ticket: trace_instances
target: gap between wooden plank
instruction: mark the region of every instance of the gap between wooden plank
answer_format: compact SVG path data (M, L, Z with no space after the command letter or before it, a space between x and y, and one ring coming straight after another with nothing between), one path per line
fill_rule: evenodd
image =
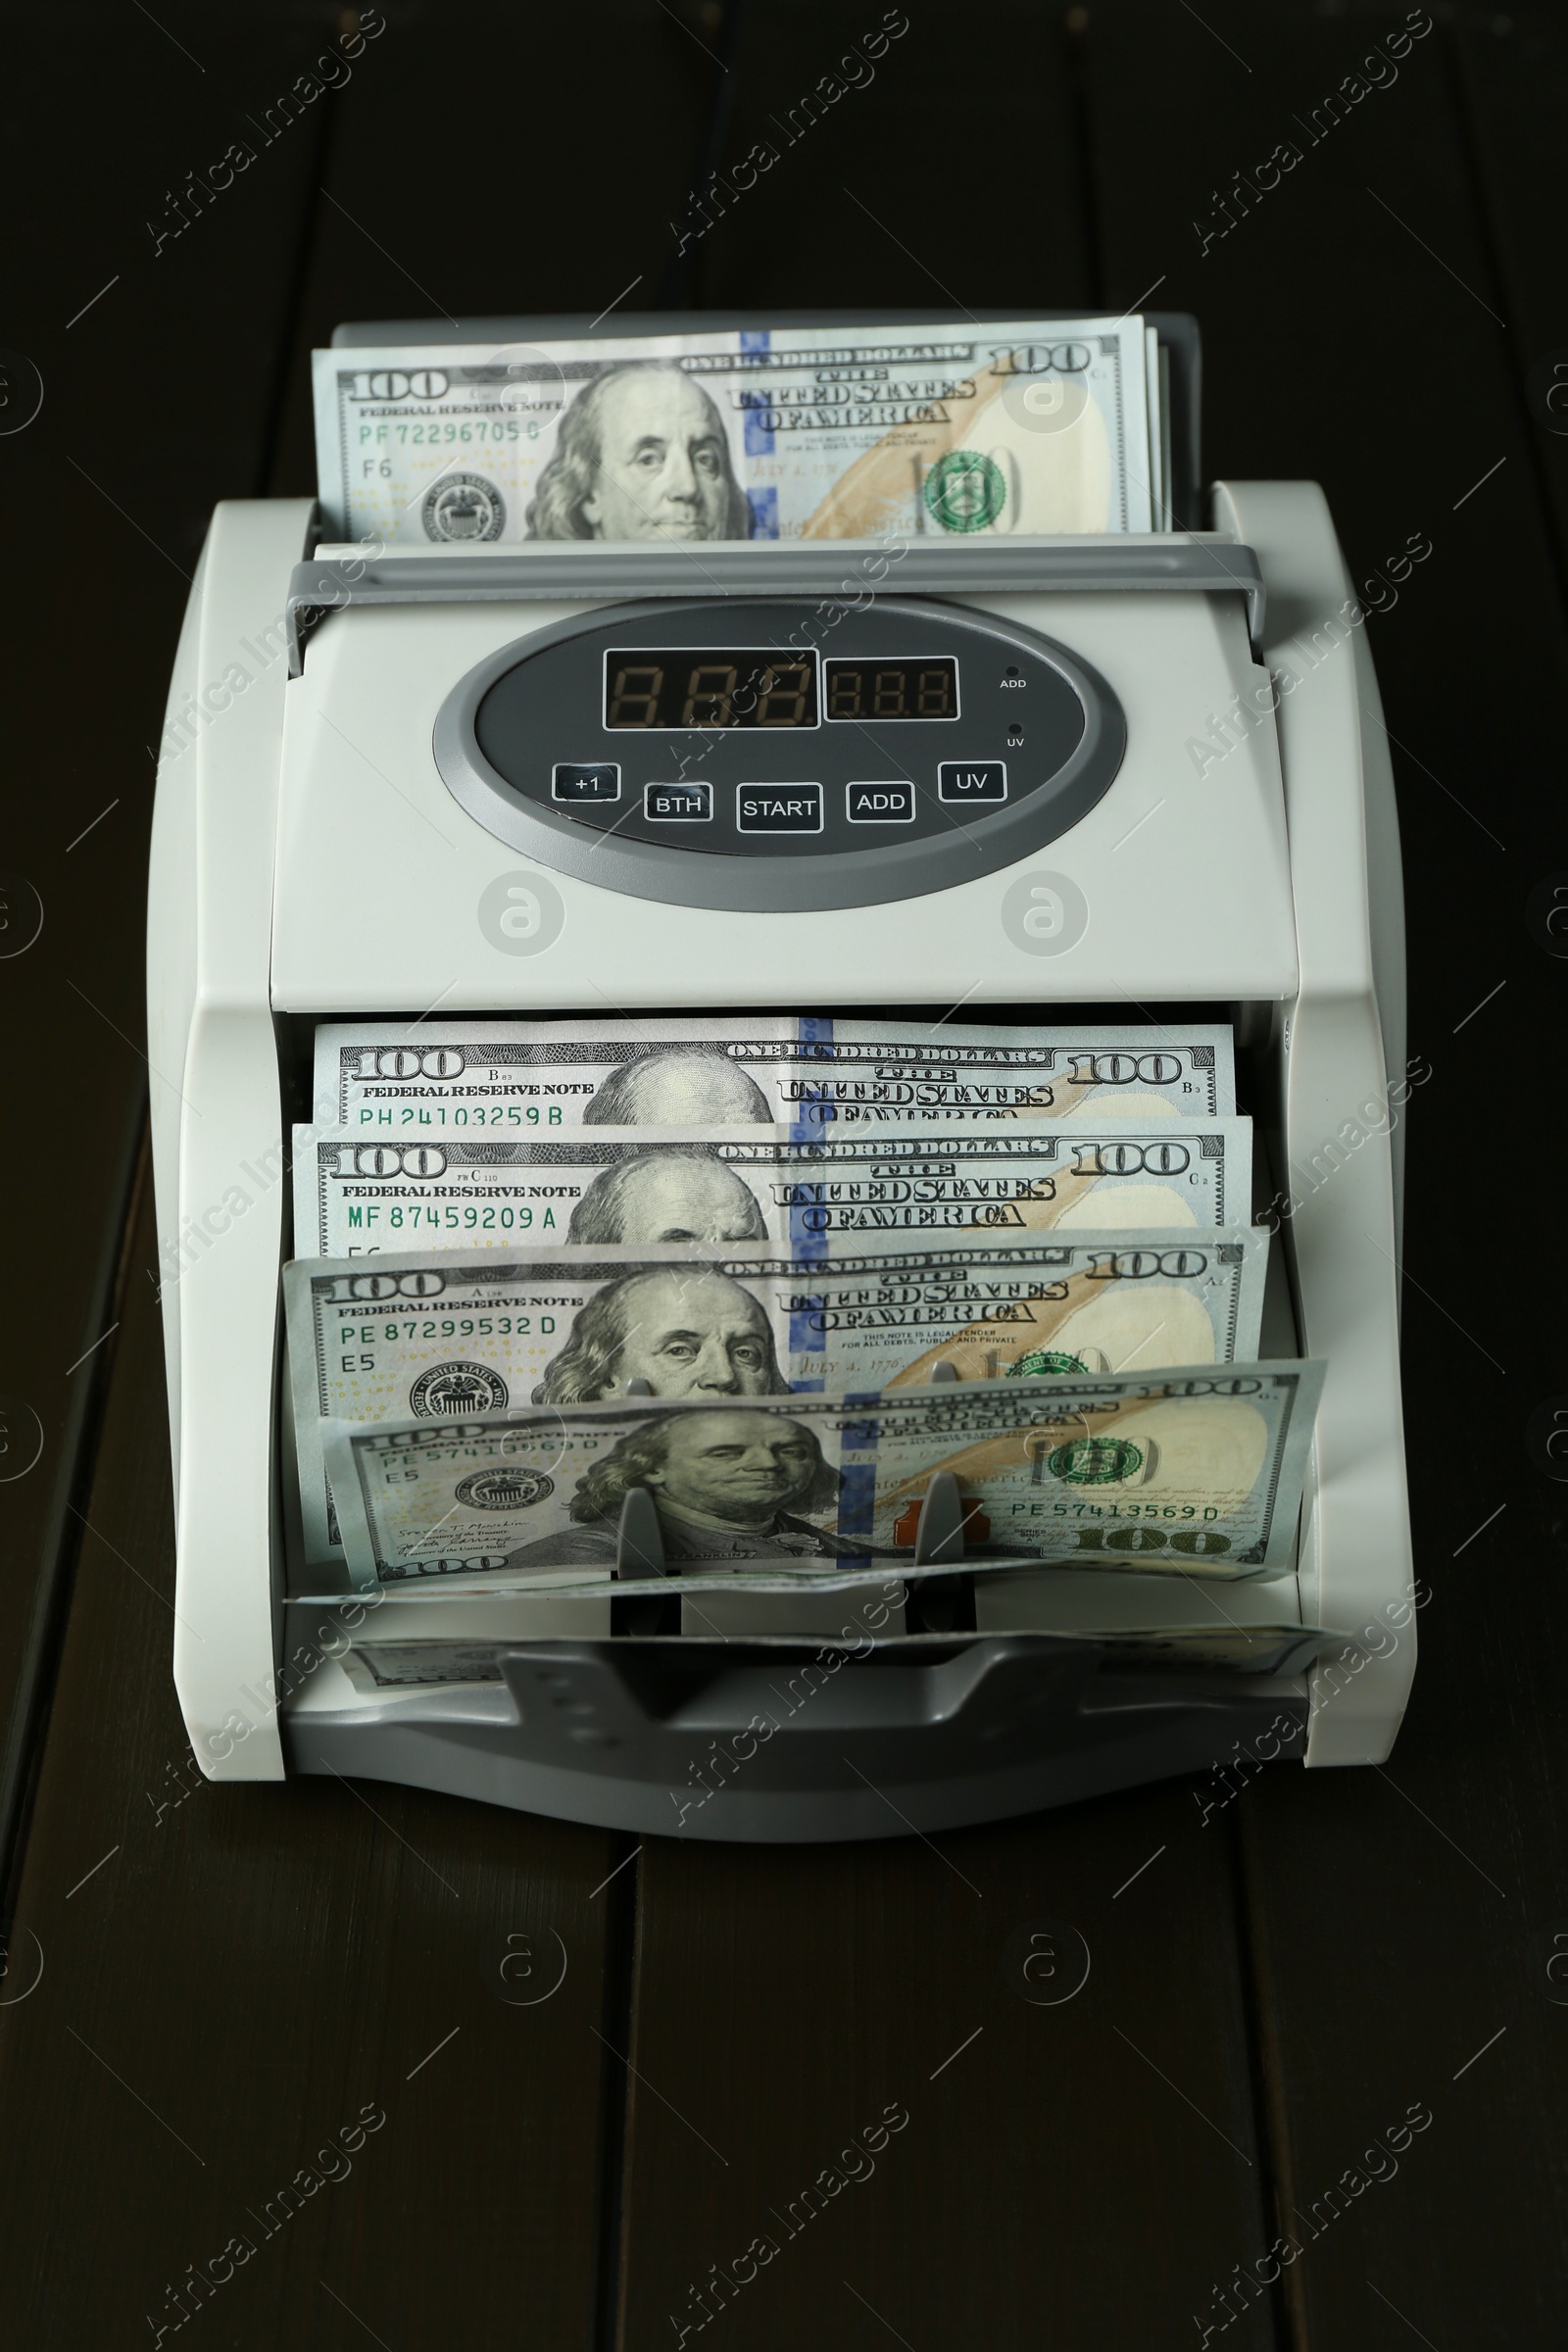
M84 1330L94 1335L109 1334L97 1347L85 1336L82 1344L91 1353L77 1360L82 1378L62 1440L41 1562L17 1681L17 1699L0 1769L0 1963L7 1954L16 1893L84 1525L84 1513L96 1468L104 1406L118 1354L118 1336L126 1301L134 1221L143 1189L151 1180L145 1108L124 1138L108 1219L101 1235Z
M625 2193L632 2108L633 1995L635 1981L641 1838L629 1834L614 1834L612 1868L599 1897L611 1907L606 1926L606 1956L601 2037L607 2047L601 2089L599 2176L596 2186L596 2269L592 2334L593 2352L620 2352L626 2226Z
M1523 323L1514 303L1514 272L1507 265L1507 237L1499 218L1499 190L1491 187L1481 164L1481 97L1462 65L1461 41L1473 48L1481 34L1475 24L1462 28L1452 17L1439 27L1452 112L1460 131L1460 149L1488 276L1488 290L1507 321L1507 337L1514 360L1514 386L1526 458L1544 515L1550 518L1546 534L1561 611L1568 615L1568 514L1551 474L1538 425L1532 416L1525 376L1532 360L1523 343ZM1521 34L1521 25L1513 25L1511 37ZM1561 37L1561 25L1554 24L1555 37Z

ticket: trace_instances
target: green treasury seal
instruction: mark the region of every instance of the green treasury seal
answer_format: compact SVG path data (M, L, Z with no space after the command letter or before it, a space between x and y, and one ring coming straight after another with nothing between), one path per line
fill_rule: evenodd
M1053 1450L1046 1465L1051 1476L1075 1485L1101 1485L1120 1483L1135 1476L1145 1466L1146 1450L1129 1440L1104 1437L1078 1438Z
M1001 468L993 458L974 451L956 450L945 455L930 471L923 488L927 509L943 530L968 532L989 527L1000 515L1005 501L1005 482Z

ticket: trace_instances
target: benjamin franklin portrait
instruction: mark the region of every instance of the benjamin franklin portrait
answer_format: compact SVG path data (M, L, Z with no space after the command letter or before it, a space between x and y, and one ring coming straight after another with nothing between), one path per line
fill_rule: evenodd
M786 1394L765 1311L750 1292L718 1271L699 1266L638 1269L603 1286L577 1316L568 1339L533 1392L533 1403L564 1405L595 1401L624 1394L629 1379L647 1379L653 1396L708 1398Z
M827 1511L837 1499L841 1477L824 1459L813 1429L784 1413L715 1409L656 1415L638 1427L581 1475L570 1508L574 1529L522 1547L509 1555L509 1566L613 1563L620 1511L627 1493L640 1485L654 1495L667 1561L795 1556L836 1558L842 1549L837 1541L795 1513L802 1510ZM864 1542L844 1548L863 1553Z
M768 1101L747 1070L720 1050L696 1046L654 1049L625 1063L605 1079L583 1113L584 1125L713 1126L770 1120L773 1115Z
M696 541L751 538L752 511L734 472L720 412L701 384L672 364L631 361L612 364L594 376L561 416L555 453L539 476L526 515L526 536L537 539L670 540Z
M741 1177L709 1152L681 1146L632 1154L604 1168L585 1190L572 1212L565 1240L570 1244L597 1247L623 1244L642 1247L669 1243L696 1243L716 1247L768 1237L758 1197Z

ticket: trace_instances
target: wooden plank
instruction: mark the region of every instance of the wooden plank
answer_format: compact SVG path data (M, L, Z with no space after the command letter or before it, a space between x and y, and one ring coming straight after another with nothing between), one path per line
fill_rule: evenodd
M1477 10L1455 15L1452 26L1456 95L1465 121L1484 229L1498 290L1497 308L1506 318L1530 428L1528 454L1555 527L1560 569L1568 569L1568 329L1561 301L1560 195L1552 130L1568 117L1568 25L1554 9L1529 7L1507 11Z
M727 2332L764 2352L811 2339L828 2345L1036 2343L1173 2341L1263 2222L1267 2171L1253 2129L1226 1830L1200 1836L1187 1790L1164 1788L941 1839L802 1849L644 1845L628 2167L624 2346L699 2339L706 2316L727 2311ZM1023 1997L1015 1938L1044 1920L1077 1931L1089 1955L1058 1934L1054 1979L1037 1962L1035 1993L1069 1992L1054 2006ZM1232 2341L1260 2348L1272 2341L1265 2313L1239 2325ZM908 2121L881 2145L872 2131L892 2104Z
M4 149L14 211L30 224L10 255L7 338L40 373L42 409L1 440L14 545L0 587L13 690L8 699L7 904L0 965L14 1101L47 1092L47 1124L0 1165L0 1210L10 1235L48 1250L49 1281L16 1285L8 1306L6 1477L0 1489L0 1886L7 1877L25 1803L78 1534L102 1388L118 1345L113 1288L130 1163L147 1086L177 1082L178 1072L148 1075L143 1054L143 867L164 697L189 580L214 500L258 489L302 219L326 122L319 110L270 148L244 123L307 59L314 29L304 22L282 44L269 22L172 3L157 17L90 0L72 17L67 63L58 23L9 10L6 58L15 94ZM62 181L59 112L45 97L69 69L74 168ZM223 190L208 169L234 139L248 138L255 160ZM12 368L8 416L25 416L33 384L24 367ZM152 1251L125 1278L145 1292L157 1258ZM190 193L190 172L203 175L213 201Z
M1565 1792L1555 1666L1565 1514L1526 1446L1531 1410L1563 1387L1532 1284L1461 1280L1454 1265L1453 1136L1483 1068L1488 1101L1531 1104L1528 1137L1505 1147L1509 1211L1532 1231L1553 1217L1561 1091L1542 1084L1541 1046L1561 1019L1561 966L1541 951L1524 917L1532 885L1562 861L1553 752L1566 669L1560 603L1494 278L1474 204L1446 34L1438 27L1314 140L1312 114L1397 22L1396 12L1214 7L1200 15L1143 6L1096 7L1088 46L1111 300L1130 300L1161 273L1160 299L1198 311L1205 335L1209 473L1318 477L1327 489L1357 582L1416 531L1434 548L1396 609L1369 620L1400 792L1410 925L1410 1045L1434 1069L1413 1104L1408 1176L1405 1410L1419 1571L1430 1590L1411 1717L1386 1772L1266 1774L1234 1803L1244 1829L1279 2193L1278 2230L1301 2245L1284 2273L1295 2345L1543 2340L1565 2296L1563 2176L1553 2153L1561 2016L1548 2005L1540 1932L1568 1913L1561 1859ZM1301 161L1200 251L1224 186L1290 138ZM1436 2119L1399 2154L1367 2156L1413 2105ZM1226 2259L1250 2272L1267 2248L1239 2242ZM1353 2166L1387 2183L1347 2188Z
M1093 241L1081 154L1074 44L1062 15L1020 0L991 0L967 13L961 31L947 16L833 0L808 0L791 10L787 40L765 11L740 13L728 116L713 168L695 193L708 199L672 215L671 245L691 226L702 300L709 307L894 309L913 318L959 309L1014 306L1015 317L1095 301ZM746 159L755 153L755 184L747 186Z
M9 2146L26 2150L0 2211L0 2306L7 2339L49 2347L145 2338L210 2300L219 2341L341 2347L363 2328L404 2351L508 2339L523 2305L537 2340L565 2347L591 2343L604 2014L605 1877L614 1858L610 1836L375 1783L207 1784L184 1739L169 1672L173 1562L158 1328L150 1294L131 1290L22 1884L0 2036L0 2110ZM39 2257L66 2210L76 2233L70 2282ZM529 1939L511 1964L519 1995L564 1979L550 1997L514 2006L500 1975L508 1934ZM144 1186L135 1244L152 1242ZM42 1981L22 1994L39 1955Z

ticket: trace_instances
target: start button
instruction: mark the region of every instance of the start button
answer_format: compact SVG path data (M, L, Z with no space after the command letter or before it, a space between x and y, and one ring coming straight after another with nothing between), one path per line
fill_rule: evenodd
M820 833L823 825L822 785L817 782L786 784L743 784L737 787L737 829L742 833Z

